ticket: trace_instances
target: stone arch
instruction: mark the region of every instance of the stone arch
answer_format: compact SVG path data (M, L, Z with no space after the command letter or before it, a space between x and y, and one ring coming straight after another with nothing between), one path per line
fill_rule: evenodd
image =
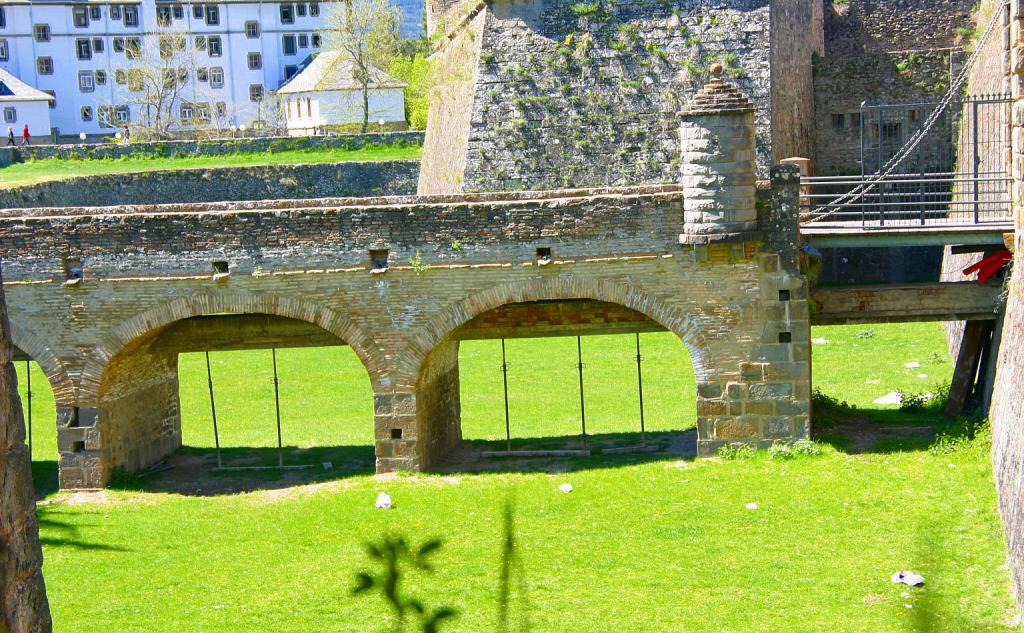
M134 341L177 321L192 317L224 313L243 314L265 314L296 319L311 323L336 336L352 348L368 372L374 391L378 391L387 381L388 371L381 354L371 337L347 317L326 306L302 298L263 294L243 294L220 293L194 295L162 303L123 322L109 332L99 343L86 361L82 375L80 389L82 402L96 403L103 375L111 360Z
M404 415L393 416L393 427L402 430L404 440L395 441L378 434L378 468L429 468L461 439L458 367L458 341L455 334L459 327L485 312L505 305L535 301L588 299L623 306L645 315L679 337L687 348L694 370L699 400L702 387L708 386L712 391L720 388L714 362L695 317L665 302L643 287L612 279L583 278L570 275L552 276L515 281L481 290L439 312L423 329L401 357L403 363L398 369L400 384L414 385L414 405L405 407ZM381 447L389 461L382 464Z
M39 364L47 379L50 384L57 405L73 406L77 399L77 394L74 383L65 365L42 339L29 329L17 323L11 321L11 339L13 344L28 355Z

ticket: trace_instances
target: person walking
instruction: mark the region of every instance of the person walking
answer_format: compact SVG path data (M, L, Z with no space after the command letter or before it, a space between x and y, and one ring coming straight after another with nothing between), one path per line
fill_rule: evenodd
M8 136L7 134L8 141L7 146L16 146L15 139L13 129L11 126L8 126Z
M123 139L125 144L130 144L131 136L129 127L126 123L123 127Z
M23 126L22 137L22 146L30 145L30 134L29 129L27 123Z

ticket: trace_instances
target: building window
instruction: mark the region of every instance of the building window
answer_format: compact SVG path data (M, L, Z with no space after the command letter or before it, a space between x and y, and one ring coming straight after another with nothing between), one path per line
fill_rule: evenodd
M260 27L259 22L255 21L249 21L245 23L245 32L247 37L251 39L258 38L260 34Z
M56 92L52 90L43 90L43 92L51 96L52 98L48 103L48 107L51 109L55 109L57 104L56 97Z
M89 122L93 120L93 112L92 107L88 106L81 107L80 113L82 121Z
M840 130L845 128L845 114L833 114L832 119L833 129Z
M286 24L290 24L294 23L295 17L294 12L294 8L292 4L280 4L280 17L281 23Z
M17 120L17 113L15 107L5 107L3 111L4 121L7 123L15 123Z
M95 81L96 85L106 85L107 77L105 70L95 70Z
M4 7L0 7L0 28L5 28L6 26L6 16L5 9Z
M91 40L86 38L80 38L76 40L76 52L78 60L88 60L92 58L91 44Z
M900 138L900 123L883 123L881 130L882 140L885 141L891 141L898 142Z
M311 34L311 41L313 48L320 48L322 44L321 38L321 34Z
M184 18L184 10L181 4L174 4L173 7L173 13L174 19L180 20Z
M115 72L115 80L116 84L121 85L125 85L127 80L125 71L121 69L117 69Z
M205 11L206 24L211 25L219 25L219 8L215 5L207 5Z
M122 53L125 49L125 45L124 47L125 42L124 38L116 37L112 39L113 45L113 51L117 53Z
M128 106L117 106L114 111L114 117L116 122L122 124L128 123L130 120L130 111Z
M284 35L282 39L283 45L283 51L285 55L295 55L297 51L296 43L296 39L295 35Z
M135 27L139 25L138 8L133 6L125 6L123 9L123 17L124 25L128 27Z
M74 26L79 28L88 27L89 23L89 18L88 7L73 7L73 22Z
M287 80L294 76L297 72L297 65L285 65L283 70L284 74L284 79Z
M204 17L204 9L202 5L193 5L193 18L201 21Z
M307 8L305 3L296 3L296 15L299 17L305 17L307 13Z
M93 92L95 89L95 83L92 71L80 71L78 76L80 91L83 92Z
M220 118L225 117L227 113L226 104L225 102L217 102L215 105L215 110L216 116Z
M9 50L8 43L6 39L2 39L0 42L0 61L9 61Z
M133 92L141 91L143 87L143 80L142 73L137 69L131 69L126 72L126 83L129 90Z
M37 73L40 75L49 75L53 74L53 65L52 58L47 56L37 58Z
M172 20L171 8L165 4L157 7L156 11L157 19L157 24L160 26L168 26L171 24Z
M110 17L113 20L117 21L121 20L121 7L117 5L111 5L109 9Z
M197 81L202 82L207 82L209 73L208 69L204 67L199 67L196 72L196 77Z
M193 117L194 113L193 104L188 103L181 104L179 113L182 121L191 121Z
M249 96L251 101L255 102L259 102L263 100L264 92L264 87L260 84L252 84L249 88Z
M207 38L204 36L194 36L194 46L197 51L203 51L207 49Z
M861 115L858 111L857 113L849 113L850 126L854 128L859 128L861 125Z
M318 17L320 14L319 4L316 2L309 2L309 15L312 17Z
M222 54L222 45L220 36L209 36L207 43L207 49L210 57L220 57Z
M298 38L298 43L300 48L308 48L309 44L309 39L307 34L300 34Z
M94 38L92 44L93 50L95 53L99 53L103 52L104 48L104 40L101 38Z
M209 79L211 88L222 88L224 85L224 72L222 67L211 67L209 70Z
M50 29L48 25L44 24L38 24L33 27L34 37L37 42L46 42L50 41Z
M141 42L139 37L128 37L125 42L125 50L126 58L131 59L138 59L141 53Z
M261 54L256 52L247 54L247 65L249 69L254 70L260 69L262 66L262 61Z
M908 121L911 123L915 123L919 121L920 117L920 111L916 109L912 109L908 111Z
M92 20L100 20L102 16L101 15L101 8L98 6L91 6L90 9L90 16Z

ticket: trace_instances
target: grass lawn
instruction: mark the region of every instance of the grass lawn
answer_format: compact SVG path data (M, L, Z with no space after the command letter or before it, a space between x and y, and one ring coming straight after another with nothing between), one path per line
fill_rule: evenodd
M525 591L514 592L513 612L527 616L535 631L737 631L920 632L1011 631L1012 610L1004 547L986 447L978 445L945 455L929 453L919 439L887 443L871 453L851 454L824 443L824 455L778 462L764 455L727 462L640 454L570 459L539 470L377 478L367 473L372 467L372 405L368 379L349 348L278 351L284 441L289 462L331 459L350 467L308 471L314 486L282 487L271 478L256 492L223 495L210 489L166 492L150 482L92 495L50 494L40 507L47 583L57 631L387 631L387 609L378 597L351 597L355 571L372 568L361 544L387 533L402 533L417 543L436 536L444 541L434 575L413 575L407 589L432 607L450 605L461 613L441 631L495 631L502 507L513 498ZM941 330L935 323L882 326L815 328L815 378L818 387L888 425L943 425L930 413L903 413L871 402L890 391L925 392L952 374ZM574 338L508 341L511 434L520 440L578 434L580 402ZM221 440L231 459L273 459L276 442L269 352L212 353ZM639 429L633 336L583 338L588 432L610 434ZM667 334L644 334L643 339L645 420L653 431L685 430L694 424L693 379L684 347ZM499 343L465 342L460 357L466 437L489 441L505 438ZM184 453L208 457L213 443L203 355L181 356ZM52 402L35 367L34 438L36 485L45 492L53 476ZM927 586L913 589L891 583L888 576L905 568L925 575ZM381 490L394 496L395 510L375 511L372 501ZM575 486L571 495L557 491L564 481Z
M196 156L165 158L149 157L136 157L116 159L88 159L84 160L48 159L16 163L0 169L0 188L10 188L75 177L165 170L309 163L324 163L348 161L372 161L420 158L421 147L414 145L397 145L370 145L360 149L305 150L257 153L241 153L218 156Z

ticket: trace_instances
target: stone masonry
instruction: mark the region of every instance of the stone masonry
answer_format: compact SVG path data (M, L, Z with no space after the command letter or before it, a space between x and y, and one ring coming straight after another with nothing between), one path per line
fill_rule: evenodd
M260 315L258 329L294 332L297 321L352 347L366 368L374 393L377 470L430 469L461 439L458 350L460 339L491 336L646 331L654 325L677 334L689 350L697 380L698 450L705 455L728 443L768 444L808 437L810 400L809 314L806 285L796 266L798 174L794 166L773 168L770 199L759 216L742 188L752 176L748 142L732 144L730 138L752 138L747 103L743 100L738 114L701 108L699 119L731 123L703 127L704 150L691 145L688 159L723 176L706 180L700 217L686 207L685 185L450 196L124 207L94 215L87 209L39 209L0 217L0 247L6 252L13 341L20 351L41 363L56 397L61 487L102 487L115 467L132 471L152 464L181 444L177 383L177 352L194 349L206 326L233 315ZM723 165L747 164L737 181ZM721 160L721 152L735 153L732 161ZM718 212L732 203L746 208Z
M50 633L52 626L42 573L42 553L38 536L38 529L29 453L25 441L25 425L17 390L16 375L11 359L11 343L3 291L0 287L0 367L3 376L0 388L0 631L12 633Z

